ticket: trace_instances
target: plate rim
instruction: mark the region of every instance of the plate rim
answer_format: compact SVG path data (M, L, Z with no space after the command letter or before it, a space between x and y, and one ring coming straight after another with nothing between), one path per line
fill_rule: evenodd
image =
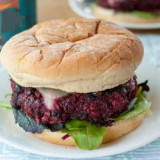
M0 138L0 142L4 143L12 147L22 151L37 155L45 156L49 157L60 158L65 158L70 159L68 158L80 159L84 158L86 159L93 158L93 157L91 154L86 156L87 155L78 157L67 156L69 155L65 156L61 156L57 154L58 155L54 156L50 154L43 154L41 151L37 152L32 151L32 149L30 148L25 147L21 148L21 145L17 144L16 145L11 143L7 140L2 140L1 136ZM100 158L104 157L113 156L120 154L127 153L127 152L135 150L145 146L151 143L152 141L153 143L156 139L160 138L160 135L155 138L153 138L148 141L142 145L141 144L133 147L127 150L123 151L117 150L119 151L117 151L113 154L105 154L105 153L98 156L99 155L95 156L94 157L95 158Z

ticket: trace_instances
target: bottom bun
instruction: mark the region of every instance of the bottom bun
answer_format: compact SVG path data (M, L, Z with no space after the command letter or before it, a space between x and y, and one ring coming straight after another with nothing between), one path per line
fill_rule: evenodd
M114 123L111 127L107 127L106 130L106 132L103 138L103 142L101 143L106 143L114 140L130 132L140 125L144 117L144 115L140 115L133 118L125 120L121 120L119 121ZM63 145L68 146L74 146L76 145L72 137L67 138L66 140L62 140L62 137L67 134L63 133L59 132L61 131L55 132L51 132L50 130L46 130L46 129L40 134L33 134L40 139L51 143Z
M148 19L133 15L129 13L125 12L116 12L112 9L108 9L97 6L96 6L94 7L93 8L93 13L100 18L107 19L105 20L115 22L130 23L151 23L160 22L160 16L158 16L151 18Z

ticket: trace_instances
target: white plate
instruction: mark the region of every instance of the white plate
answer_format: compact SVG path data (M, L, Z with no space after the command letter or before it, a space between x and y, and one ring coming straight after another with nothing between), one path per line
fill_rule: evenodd
M138 70L137 75L140 82L149 79L149 85L151 89L149 97L149 100L152 101L152 109L153 113L151 116L147 116L145 120L137 129L125 136L111 143L106 144L95 150L89 151L79 149L76 147L66 147L58 145L51 144L42 141L36 138L30 134L23 131L19 126L14 124L13 116L11 111L0 109L0 141L1 141L21 150L41 155L58 157L69 158L93 158L105 156L113 155L121 153L135 149L151 142L159 137L160 137L160 98L160 70L156 69L153 67L142 64ZM9 78L7 74L4 70L0 70L0 100L4 95L4 94L9 92L10 90Z
M86 18L95 18L98 17L94 14L89 6L90 5L88 5L83 1L85 0L69 0L69 3L71 7L74 11L75 12L79 15ZM122 23L118 22L116 23L124 27L131 29L160 29L160 23L148 23L150 24L143 23L145 24L141 23L143 24L131 23Z

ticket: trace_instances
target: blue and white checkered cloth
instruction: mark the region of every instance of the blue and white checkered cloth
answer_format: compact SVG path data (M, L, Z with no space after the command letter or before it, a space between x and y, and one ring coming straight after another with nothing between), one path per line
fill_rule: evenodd
M122 154L106 157L98 158L95 159L102 160L160 160L160 138L150 144L147 145L138 149ZM145 50L145 54L144 61L145 61L157 67L160 67L160 35L156 35L150 34L151 35L146 34L148 35L138 35L138 36L142 41L144 45ZM47 157L33 154L32 154L21 151L2 143L0 143L0 160L55 160L64 160L60 158Z
M133 151L132 151L122 154L106 157L99 158L93 159L92 160L128 160L160 160L160 139L159 139L150 144L140 148ZM0 143L0 160L63 160L65 159L49 157L32 154L21 151L4 144ZM84 158L83 160L85 160ZM91 160L90 158L89 160Z

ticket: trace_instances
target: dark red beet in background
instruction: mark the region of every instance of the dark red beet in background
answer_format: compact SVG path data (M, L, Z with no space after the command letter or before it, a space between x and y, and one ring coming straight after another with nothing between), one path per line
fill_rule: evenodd
M152 11L160 9L160 0L97 0L100 6L107 8L109 8L119 10L129 11L132 10L149 11Z

